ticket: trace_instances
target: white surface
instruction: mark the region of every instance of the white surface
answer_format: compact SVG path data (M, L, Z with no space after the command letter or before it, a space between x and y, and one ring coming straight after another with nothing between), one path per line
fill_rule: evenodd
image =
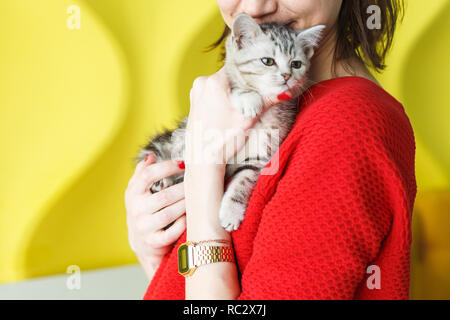
M149 282L142 268L138 265L127 266L86 271L80 270L80 289L69 289L67 283L69 278L73 274L64 274L39 278L8 284L0 284L0 299L6 300L19 299L30 300L35 299L52 300L73 300L86 299L93 300L97 299L114 300L120 299L131 300L141 300Z

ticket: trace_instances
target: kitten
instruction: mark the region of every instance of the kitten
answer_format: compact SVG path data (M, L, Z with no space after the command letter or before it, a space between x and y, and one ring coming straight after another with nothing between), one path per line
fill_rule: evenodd
M259 25L248 15L240 14L233 22L231 34L226 41L225 69L230 81L232 106L241 112L245 117L255 117L261 113L263 107L261 98L265 95L276 96L289 89L294 88L294 96L288 101L284 101L272 107L264 113L253 127L244 147L231 159L227 162L225 179L232 178L223 197L219 214L222 227L228 231L237 230L243 219L252 192L259 176L291 129L298 112L298 96L302 93L311 59L318 44L324 26L320 25L299 31L277 23L270 23ZM157 136L146 145L135 159L138 162L144 159L152 151L159 161L174 159L184 159L184 136L187 121L186 117L174 132L168 131ZM150 190L155 193L183 180L184 174L178 174L164 179L151 186Z

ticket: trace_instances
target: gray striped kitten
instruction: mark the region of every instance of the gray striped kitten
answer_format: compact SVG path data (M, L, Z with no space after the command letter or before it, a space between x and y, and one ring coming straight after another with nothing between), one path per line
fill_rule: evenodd
M225 179L232 178L223 197L219 214L222 227L228 231L236 230L243 220L249 199L259 176L291 129L298 112L298 97L302 92L307 80L306 76L314 50L317 46L324 26L320 25L300 31L278 23L257 24L249 15L241 14L234 19L231 34L226 41L226 51L225 68L231 84L231 105L247 117L255 117L262 112L262 96L276 96L289 89L294 88L294 96L288 101L284 101L272 107L263 114L251 131L243 148L231 159L227 162ZM141 149L139 155L134 159L138 162L144 159L151 152L155 153L158 162L171 159L184 159L185 131L187 120L186 117L175 131L167 131L157 136ZM163 179L151 186L150 190L154 193L184 180L183 173Z

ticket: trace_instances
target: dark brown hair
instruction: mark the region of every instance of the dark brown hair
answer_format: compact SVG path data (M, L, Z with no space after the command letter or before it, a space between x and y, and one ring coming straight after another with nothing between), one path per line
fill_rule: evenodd
M334 62L347 59L355 56L361 58L364 63L370 68L378 72L386 68L385 61L386 56L392 44L395 30L399 20L403 19L404 7L403 0L343 0L337 22L337 38L334 56ZM370 5L375 5L379 8L381 27L372 29L367 28L366 22L370 15L367 11ZM231 31L226 25L225 28L219 39L207 49L211 50L222 45ZM224 51L221 58L224 59Z

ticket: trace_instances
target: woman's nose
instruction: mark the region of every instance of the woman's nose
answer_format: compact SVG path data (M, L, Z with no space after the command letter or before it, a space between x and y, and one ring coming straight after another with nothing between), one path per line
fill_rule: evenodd
M279 0L241 0L241 7L244 13L246 13L252 17L253 18L257 18L265 16L275 12L277 9L277 1Z

